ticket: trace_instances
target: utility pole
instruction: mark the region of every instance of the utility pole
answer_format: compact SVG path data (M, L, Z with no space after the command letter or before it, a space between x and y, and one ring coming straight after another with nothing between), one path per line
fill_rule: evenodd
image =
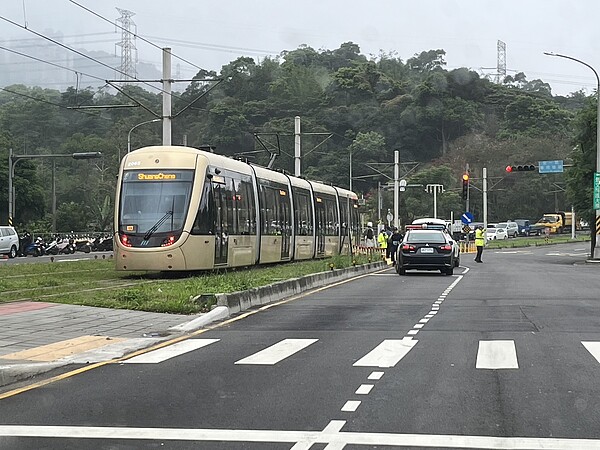
M466 208L466 212L470 212L470 177L469 164L467 163L466 165L465 172L469 177L467 188Z
M483 213L484 229L487 229L488 205L488 201L487 197L488 193L487 186L487 168L483 167Z
M171 77L171 49L167 47L168 48L163 48L163 73L162 80L163 90L162 97L163 101L162 116L162 132L163 130L162 143L165 146L170 146L172 142L172 126L171 122L172 118L171 99L171 90L173 81Z
M301 177L301 120L300 116L295 116L294 122L295 130L294 134L295 152L295 171L294 173L296 177ZM352 188L350 186L350 191Z
M394 154L394 226L399 227L398 215L399 213L399 151L395 149Z

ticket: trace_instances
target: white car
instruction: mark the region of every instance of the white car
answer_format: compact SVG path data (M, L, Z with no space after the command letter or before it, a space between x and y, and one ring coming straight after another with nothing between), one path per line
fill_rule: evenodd
M502 228L506 230L506 233L509 238L511 237L515 238L518 236L519 232L519 228L517 223L515 222L503 222L496 225L495 224L495 228Z
M19 246L19 238L16 232L13 227L7 226L0 226L0 254L7 254L11 258L16 257L18 252Z
M486 229L486 239L489 240L504 240L508 239L508 235L506 229L504 228L499 228L491 227Z

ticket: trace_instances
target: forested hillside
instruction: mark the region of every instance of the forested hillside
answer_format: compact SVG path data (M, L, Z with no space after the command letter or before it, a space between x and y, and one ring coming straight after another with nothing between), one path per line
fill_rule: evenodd
M377 219L377 185L385 185L393 174L394 151L399 149L403 176L412 185L443 184L446 192L438 197L438 215L445 217L464 212L460 181L467 163L471 171L471 209L477 216L481 214L481 169L487 166L490 179L489 221L517 218L535 219L544 212L576 205L580 213L590 215L589 203L579 185L586 182L595 152L595 99L578 92L566 97L553 96L549 85L540 80L528 80L523 72L507 78L499 85L466 68L447 70L444 50L430 50L406 59L389 53L370 58L360 53L359 45L349 42L334 50L315 50L307 46L283 53L277 58L258 61L243 56L222 67L220 73L200 71L196 79L219 78L221 83L194 81L173 97L173 144L214 145L217 152L267 165L270 155L255 137L256 133L267 148L279 153L273 167L293 172L294 116L302 117L303 147L303 173L306 177L349 187L350 152L353 160L353 189L367 199L364 218ZM58 231L111 229L112 202L120 157L127 151L127 138L130 133L132 149L161 143L161 123L149 123L132 130L135 125L156 118L148 110L161 114L161 93L138 83L123 86L123 93L106 89L98 91L69 89L65 92L14 85L0 91L0 222L7 220L8 149L13 147L15 154L48 154L99 151L105 156L100 160L78 161L67 159L57 161ZM51 161L25 160L16 165L16 223L40 230L49 230L51 221ZM401 194L402 221L433 213L432 197L417 185ZM555 159L578 164L570 173L553 175L531 173L505 174L504 166ZM383 192L383 212L392 207L391 192ZM135 105L131 107L71 109L77 106ZM202 93L202 97L179 113Z

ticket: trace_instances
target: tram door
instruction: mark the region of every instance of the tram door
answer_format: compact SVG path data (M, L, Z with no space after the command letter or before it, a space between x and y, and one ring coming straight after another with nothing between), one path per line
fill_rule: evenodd
M316 196L315 201L315 215L316 213L315 221L316 229L317 245L316 256L323 256L325 253L325 244L326 216L325 204L322 198Z
M215 265L222 265L227 263L228 257L228 243L231 230L230 224L232 223L232 195L231 191L225 183L219 182L225 179L221 178L217 181L213 180L212 186L215 205L215 222L214 226L215 236L215 254L214 261Z
M281 229L281 235L282 239L281 248L281 259L290 259L291 235L291 226L292 222L291 211L289 200L286 196L281 196L281 193L286 193L286 191L280 190L279 221Z

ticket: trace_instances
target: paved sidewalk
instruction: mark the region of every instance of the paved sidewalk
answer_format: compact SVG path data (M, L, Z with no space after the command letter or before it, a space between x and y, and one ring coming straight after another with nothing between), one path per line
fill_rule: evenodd
M0 386L8 384L68 364L83 364L109 360L152 345L180 333L168 330L169 328L188 322L198 316L191 316L155 313L37 302L18 302L0 305Z

